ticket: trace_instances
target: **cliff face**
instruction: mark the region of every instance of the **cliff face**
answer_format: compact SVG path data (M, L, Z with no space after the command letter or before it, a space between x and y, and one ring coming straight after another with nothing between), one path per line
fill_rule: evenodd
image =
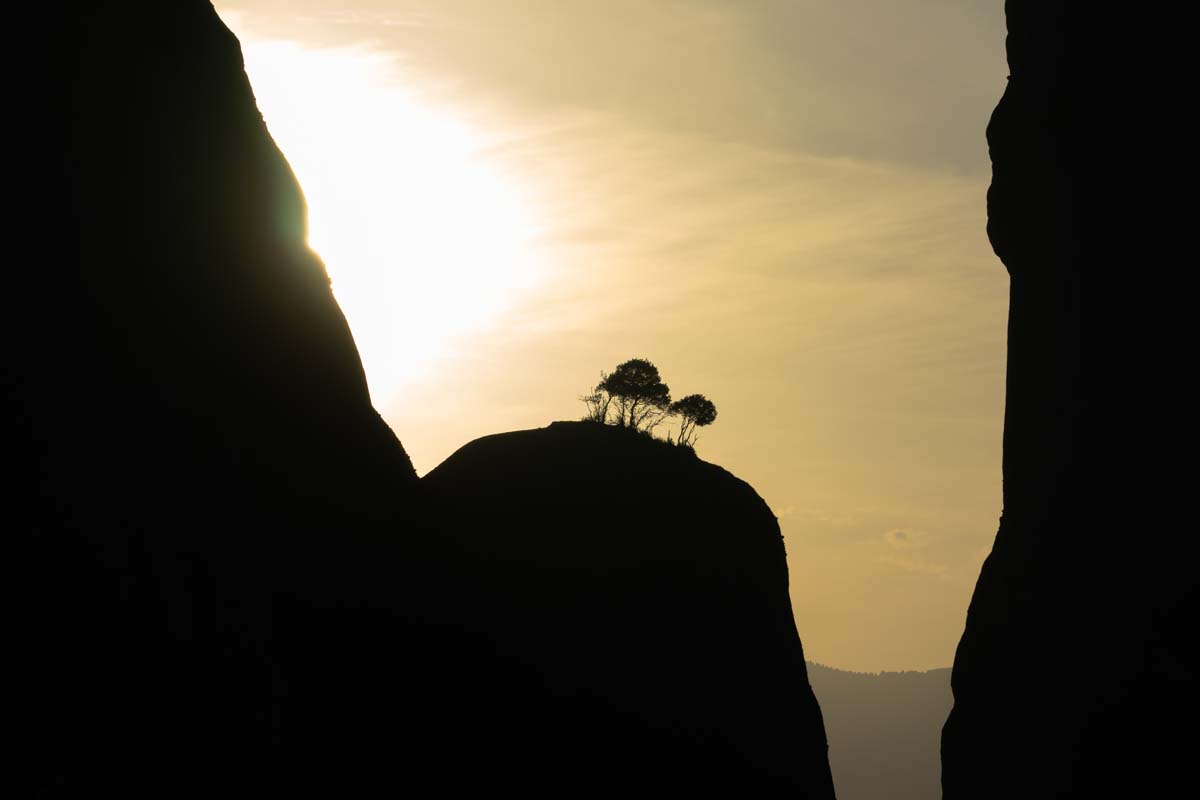
M833 797L821 714L810 688L788 598L786 558L777 521L750 486L688 451L621 429L588 423L555 423L547 428L486 437L465 446L422 480L457 564L464 572L468 603L457 616L474 624L491 643L498 662L527 676L532 689L512 695L513 707L490 716L503 720L503 753L539 753L538 766L525 781L534 787L559 786L563 796L606 796L634 786L650 794Z
M1187 472L1180 464L1196 447L1195 412L1183 389L1183 367L1196 359L1183 302L1192 283L1185 278L1178 161L1186 158L1180 124L1186 80L1181 24L1175 13L1056 0L1008 0L1010 82L988 128L994 178L988 197L988 235L1011 276L1008 382L1004 442L1004 513L995 543L979 578L952 673L955 705L943 732L943 785L946 798L1117 796L1165 796L1172 781L1183 777L1187 726L1196 718L1196 663L1188 641L1196 613L1195 538L1183 528Z
M264 775L263 754L277 741L284 687L297 688L280 670L281 624L301 587L312 586L310 566L337 542L371 539L374 531L405 531L404 507L417 479L401 446L371 407L357 352L320 262L305 246L305 205L292 173L263 126L242 67L239 46L206 1L45 2L14 9L11 31L20 44L15 71L13 218L5 331L5 459L14 477L5 487L6 531L17 549L10 561L20 612L23 699L31 708L21 762L38 783L66 791L94 785L150 786L169 775L168 794L250 768Z

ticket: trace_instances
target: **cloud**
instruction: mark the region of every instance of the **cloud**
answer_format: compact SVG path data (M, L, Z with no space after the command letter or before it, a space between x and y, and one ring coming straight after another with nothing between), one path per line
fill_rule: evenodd
M693 134L770 149L826 156L979 169L984 151L981 134L993 101L1004 85L1002 4L940 0L821 0L803 3L776 0L730 3L717 0L613 0L599 5L591 0L439 0L435 4L418 0L225 0L220 5L271 21L274 35L316 38L323 45L369 40L396 51L418 72L441 75L473 97L502 95L527 114L582 107L622 116L641 126Z
M931 543L929 534L924 532L905 529L895 529L885 532L884 539L891 547L901 550L913 550L927 548Z
M943 580L948 579L949 567L943 563L921 559L906 557L890 557L883 561L902 570L922 575L927 575Z

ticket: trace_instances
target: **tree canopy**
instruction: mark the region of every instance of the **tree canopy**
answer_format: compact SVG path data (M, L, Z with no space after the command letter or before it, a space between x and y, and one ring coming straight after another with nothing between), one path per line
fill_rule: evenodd
M647 359L635 358L622 363L611 373L601 373L601 380L591 392L580 398L589 407L585 419L595 422L629 428L643 432L650 432L668 417L677 416L681 419L679 437L673 441L680 445L690 447L694 444L697 428L711 424L717 416L716 406L702 394L692 394L672 403L669 388L662 380L657 367Z
M681 422L678 444L691 447L694 443L697 428L709 425L716 419L717 411L714 403L701 394L691 394L671 404L669 408L669 413L680 416Z
M617 424L637 430L651 430L667 414L671 401L669 387L662 382L658 369L648 360L635 358L620 364L611 374L604 376L597 389L609 395L615 402L614 409L617 416Z

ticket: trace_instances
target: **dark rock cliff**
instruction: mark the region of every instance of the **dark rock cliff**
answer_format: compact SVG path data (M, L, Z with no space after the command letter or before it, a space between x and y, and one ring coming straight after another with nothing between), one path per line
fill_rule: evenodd
M311 606L312 567L345 542L404 532L404 501L417 479L402 448L371 406L357 352L320 262L305 246L305 204L292 173L264 127L242 67L239 45L206 1L44 2L13 9L9 30L20 56L10 75L18 97L8 125L18 135L9 160L17 175L5 315L6 526L21 636L13 656L22 674L20 698L30 709L18 761L41 787L69 793L98 786L194 788L244 771L266 776L265 755L279 739L284 694L299 691L280 667L281 629L302 593Z
M535 692L515 699L518 710L503 715L510 747L544 754L538 779L563 786L565 795L607 795L632 785L649 794L829 797L833 795L820 710L808 684L802 648L791 614L784 545L774 516L749 485L687 451L627 430L589 423L559 423L547 428L489 436L466 445L422 480L458 564L464 571L473 603L458 614L487 633L500 660L534 677Z
M955 705L943 732L943 785L946 798L1162 796L1184 773L1196 710L1196 664L1190 641L1196 617L1196 538L1185 525L1191 471L1181 465L1196 452L1195 410L1182 382L1196 355L1187 307L1193 283L1185 270L1182 171L1187 170L1180 101L1192 91L1180 12L1151 6L1043 0L1008 0L1010 83L987 129L994 176L989 195L988 235L1011 276L1007 402L1004 439L1004 511L996 541L979 578L952 673Z
M680 452L650 444L657 473L613 461L615 450L547 449L539 436L475 443L421 484L401 446L371 407L357 352L320 262L307 248L302 194L255 107L236 41L204 0L97 2L50 0L11 8L14 149L4 373L6 581L9 600L10 726L21 734L7 779L28 795L210 796L233 793L356 795L395 789L557 796L734 786L784 788L805 797L831 796L823 733L788 606L783 548L770 512L745 484ZM600 519L611 508L638 512L615 528ZM577 490L548 504L542 492L564 490L571 477Z

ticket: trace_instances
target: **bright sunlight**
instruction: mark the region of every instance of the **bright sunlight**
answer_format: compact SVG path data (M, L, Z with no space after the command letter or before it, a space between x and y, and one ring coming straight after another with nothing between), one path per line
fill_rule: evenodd
M449 354L460 336L482 333L536 277L530 206L510 177L486 161L486 140L461 121L426 104L404 81L394 59L362 47L315 50L287 41L256 40L241 33L246 68L267 125L297 175L309 205L309 245L325 260L335 294L353 330L376 404L383 404Z

